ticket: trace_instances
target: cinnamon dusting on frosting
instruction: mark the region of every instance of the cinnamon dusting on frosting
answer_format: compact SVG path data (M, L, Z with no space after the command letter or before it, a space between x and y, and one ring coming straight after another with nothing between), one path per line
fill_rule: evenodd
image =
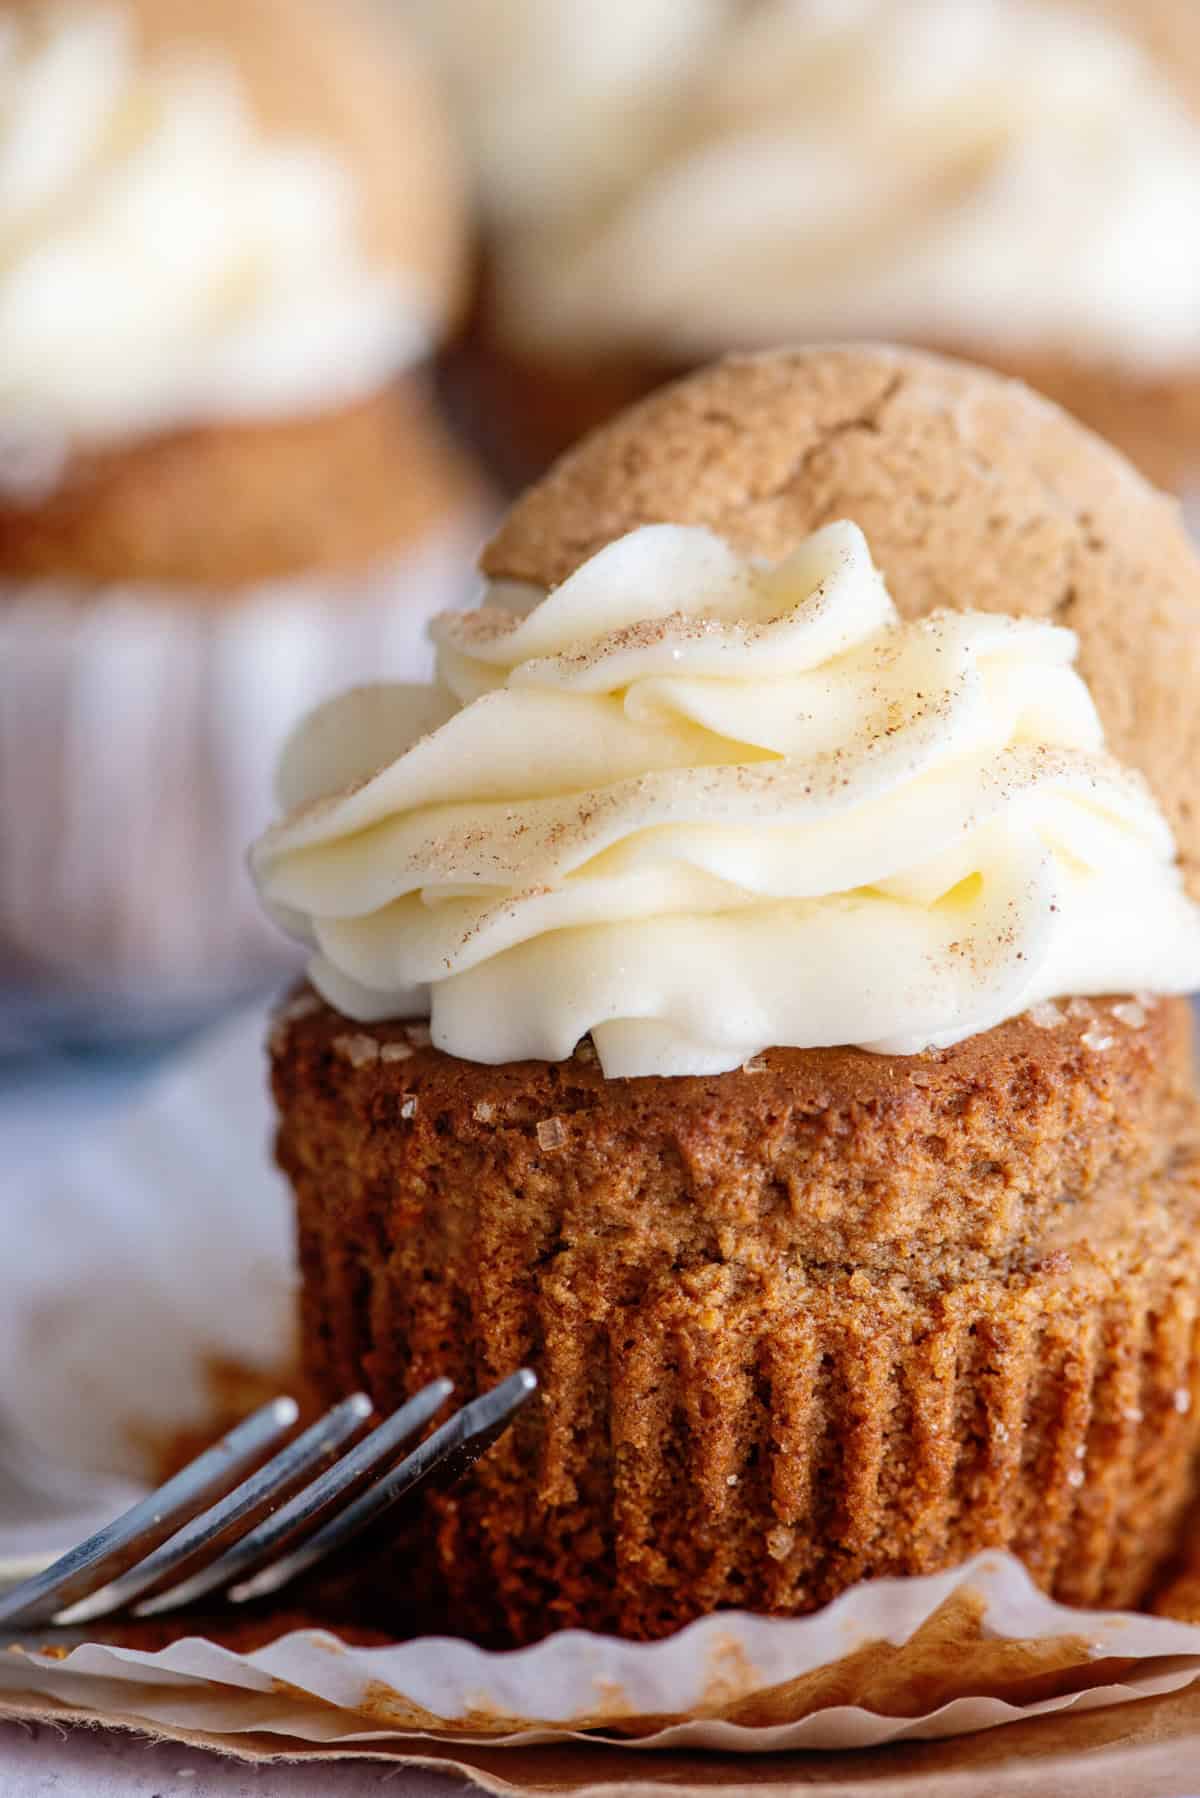
M367 781L292 816L258 844L254 866L266 897L316 945L311 978L333 1005L363 1021L430 1007L436 1046L475 1060L565 1059L588 1034L608 1075L754 1070L765 1048L853 1043L898 1054L939 1047L1065 995L1200 985L1200 911L1184 896L1170 832L1142 780L1109 757L1090 694L1072 667L1075 638L1057 625L961 611L901 622L855 525L822 528L778 565L750 561L702 528L646 526L607 546L528 612L497 607L437 622L440 677L460 708Z

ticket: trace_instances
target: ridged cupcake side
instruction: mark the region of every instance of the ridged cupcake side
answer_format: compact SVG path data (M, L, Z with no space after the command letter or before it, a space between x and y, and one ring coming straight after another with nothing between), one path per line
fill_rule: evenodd
M1035 1137L1066 1166L1072 1141L1086 1136L1090 1158L1040 1211L1004 1201L995 1173L978 1175L1006 1229L905 1260L870 1254L872 1213L848 1200L862 1254L814 1252L817 1211L835 1212L836 1193L794 1161L792 1187L771 1167L778 1216L764 1215L733 1119L754 1114L778 1058L802 1090L798 1051L708 1082L669 1083L674 1149L645 1125L656 1082L605 1083L591 1062L491 1070L450 1060L403 1026L353 1027L307 994L280 1023L274 1049L281 1160L298 1193L308 1373L330 1397L365 1383L384 1408L443 1370L467 1393L527 1360L540 1372L542 1398L466 1485L431 1501L423 1525L436 1531L438 1595L457 1625L492 1640L525 1641L559 1625L585 1625L650 1638L727 1605L790 1614L814 1609L864 1576L932 1572L989 1545L1013 1548L1048 1591L1073 1602L1124 1604L1139 1597L1184 1502L1200 1421L1200 1179L1186 1144L1187 1007L1168 1001L1099 1050L1095 1020L1065 1017L1053 1034L1020 1020L960 1050L906 1064L917 1106L970 1091L981 1142L1004 1124L1035 1039L1076 1071L1057 1066ZM872 1158L869 1118L861 1110L850 1138L842 1127L851 1064L884 1060L848 1054L825 1069L826 1118L847 1172ZM393 1573L373 1572L372 1608L395 1619L412 1596L411 1559L400 1543ZM727 1143L742 1178L720 1180L683 1153L689 1122ZM908 1171L930 1217L938 1210L938 1177L914 1162ZM612 1186L588 1157L588 1139L602 1143ZM1112 1114L1105 1130L1094 1107L1107 1090ZM627 1111L638 1087L642 1107L635 1133Z

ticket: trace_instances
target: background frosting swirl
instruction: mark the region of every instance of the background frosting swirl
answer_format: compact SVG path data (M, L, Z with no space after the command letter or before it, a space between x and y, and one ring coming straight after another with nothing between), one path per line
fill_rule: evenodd
M289 416L360 397L422 354L429 342L427 306L396 273L371 268L359 240L360 205L353 178L333 151L306 141L269 138L259 131L233 65L202 45L149 56L142 52L132 14L117 3L66 4L11 8L0 21L0 430L7 441L105 439L205 420Z
M315 713L292 739L280 772L280 799L291 814L255 847L259 890L282 923L313 946L312 979L334 1006L362 1021L431 1010L434 1041L446 1051L481 1062L564 1058L589 1030L608 1075L718 1073L771 1046L857 1045L900 1054L952 1043L1052 997L1133 990L1188 991L1200 984L1200 910L1184 896L1169 829L1143 782L1106 754L1095 707L1073 666L1074 634L1040 622L949 611L901 623L856 525L829 524L775 568L746 560L704 528L647 525L603 549L551 594L495 585L479 611L438 620L439 688L361 688Z
M702 358L720 347L859 335L1085 353L1137 368L1168 369L1200 355L1200 252L1179 221L1195 214L1200 196L1200 128L1167 76L1131 36L1061 0L766 0L749 10L738 0L623 0L567 9L557 0L497 0L482 31L473 8L408 0L448 69L494 223L500 317L511 338L539 349L592 350L598 345Z

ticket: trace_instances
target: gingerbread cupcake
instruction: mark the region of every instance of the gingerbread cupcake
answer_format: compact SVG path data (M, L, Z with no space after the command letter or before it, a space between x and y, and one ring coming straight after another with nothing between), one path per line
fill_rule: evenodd
M1200 27L1190 0L959 0L866 0L840 8L722 0L691 6L641 0L601 7L517 0L489 9L486 31L471 10L420 0L410 8L441 55L475 161L489 264L472 330L451 370L503 471L520 483L589 427L650 387L725 350L883 335L969 356L1029 379L1122 447L1159 483L1183 488L1200 467L1200 256L1186 222L1200 201Z
M526 1641L564 1624L652 1637L722 1606L804 1613L864 1578L942 1570L986 1546L1010 1548L1063 1600L1120 1605L1137 1600L1187 1498L1200 1427L1200 1175L1188 992L1200 985L1200 841L1191 794L1200 688L1200 570L1174 509L1103 443L1016 382L916 353L871 347L733 358L658 394L596 434L519 503L483 556L484 604L438 623L439 687L366 689L315 714L286 753L280 785L291 813L257 845L253 865L270 910L311 946L310 986L286 1007L271 1038L281 1161L297 1195L307 1374L330 1399L364 1385L386 1409L440 1370L467 1392L528 1363L543 1393L493 1455L423 1517L448 1615L490 1641ZM399 1615L412 1578L403 1554L395 1574L372 1572L372 1604Z
M462 567L480 533L478 489L442 433L426 391L424 365L462 299L463 239L458 173L429 77L380 56L372 25L325 0L10 0L0 11L0 726L0 970L8 986L133 1011L209 999L259 976L278 958L243 875L244 839L270 817L270 770L283 734L309 704L367 671L425 672L427 618L457 600Z

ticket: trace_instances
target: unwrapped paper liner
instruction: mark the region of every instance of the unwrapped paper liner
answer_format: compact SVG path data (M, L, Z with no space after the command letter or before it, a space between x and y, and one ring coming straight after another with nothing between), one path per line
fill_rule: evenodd
M0 586L0 970L25 987L63 985L115 995L129 1004L243 990L291 959L278 932L264 919L244 867L247 844L272 816L272 773L283 739L305 709L349 684L386 675L405 682L427 678L433 663L426 630L433 614L470 603L477 583L472 563L488 522L481 506L448 518L416 546L354 575L287 580L231 597L120 586L81 594L47 580Z
M817 1616L786 1620L722 1612L658 1644L636 1644L570 1631L518 1652L495 1654L451 1638L430 1638L382 1647L354 1647L321 1630L298 1628L247 1654L195 1636L154 1653L92 1642L49 1656L33 1641L0 1654L0 1705L38 1715L59 1708L168 1734L197 1732L235 1744L239 1737L353 1747L417 1739L493 1746L602 1738L644 1748L746 1752L869 1747L894 1740L947 1737L1052 1712L1075 1711L1178 1691L1200 1676L1200 1628L1163 1617L1078 1611L1050 1602L1011 1558L989 1551L959 1570L922 1579L864 1582ZM219 1357L266 1369L289 1354L289 1207L282 1183L269 1167L262 1053L267 1020L257 1011L228 1026L166 1074L120 1122L22 1179L16 1198L22 1221L0 1263L0 1423L39 1454L96 1471L118 1443L127 1471L148 1443L203 1413L206 1370ZM31 1549L30 1518L0 1513L0 1555ZM0 1506L5 1440L0 1431Z
M1177 1691L1200 1676L1200 1628L1160 1618L1072 1611L1043 1598L1011 1557L985 1553L955 1572L918 1579L864 1582L814 1617L787 1620L728 1613L701 1620L663 1642L639 1645L573 1631L504 1655L450 1638L423 1638L385 1648L356 1648L321 1630L295 1630L246 1655L196 1636L154 1653L96 1643L75 1647L63 1660L18 1650L0 1660L0 1694L20 1692L143 1722L147 1727L236 1735L248 1731L328 1744L418 1737L519 1747L580 1738L633 1742L646 1749L710 1749L747 1754L794 1750L868 1748L892 1741L948 1737L1071 1708L1083 1710ZM1011 1691L1025 1680L1035 1690L1040 1678L1072 1687L1022 1702ZM1008 1697L970 1689L979 1678L993 1680ZM922 1706L924 1692L959 1692ZM868 1708L873 1690L891 1709Z

